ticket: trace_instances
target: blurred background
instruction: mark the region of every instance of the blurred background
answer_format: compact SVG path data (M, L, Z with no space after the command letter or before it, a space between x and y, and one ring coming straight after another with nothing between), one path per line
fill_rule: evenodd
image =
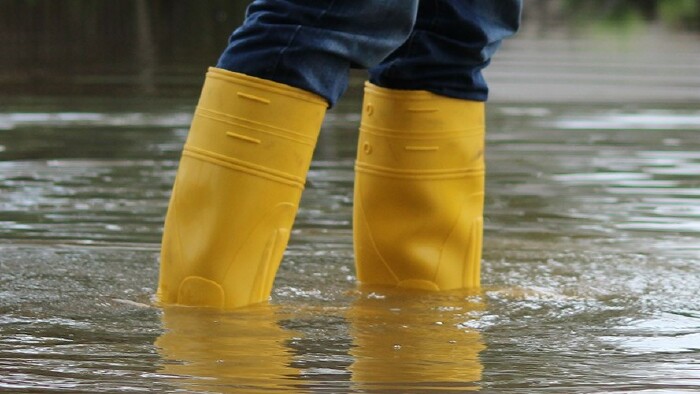
M101 1L81 0L5 0L0 5L0 44L6 51L0 58L0 85L4 94L57 92L64 94L97 92L190 95L197 93L205 68L215 63L232 30L241 23L248 0L210 0L206 1L148 0ZM581 94L594 100L607 97L626 98L628 93L645 100L674 99L700 99L700 76L698 72L697 43L700 30L700 2L690 0L527 0L524 8L522 32L505 45L509 51L496 61L490 77L498 100L559 100L563 98L582 99ZM620 89L629 88L629 92L610 92L610 81ZM523 86L546 86L533 92ZM572 85L585 91L572 92ZM679 90L671 93L669 83Z

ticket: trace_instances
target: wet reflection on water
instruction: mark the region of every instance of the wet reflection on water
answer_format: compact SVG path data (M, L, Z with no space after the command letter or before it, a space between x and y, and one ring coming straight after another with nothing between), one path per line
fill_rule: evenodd
M470 391L479 389L482 371L479 354L485 347L481 334L470 326L484 313L483 295L454 292L447 294L434 294L377 289L353 292L354 300L348 307L289 311L279 306L256 306L229 313L197 308L163 308L162 320L164 332L154 341L162 360L159 372L185 391L231 392L294 390L341 387L359 392L456 390ZM348 329L323 346L308 343L320 337L313 330L332 331L332 320Z
M234 313L223 313L216 311L194 308L164 308L162 317L164 332L154 343L164 361L160 373L176 376L175 383L187 391L230 392L245 392L251 390L269 392L294 388L301 372L291 364L293 355L286 342L293 341L295 332L280 327L275 306L257 306Z
M354 360L350 368L355 388L362 392L377 392L382 390L430 392L436 390L474 391L480 388L482 369L479 354L485 347L480 332L468 326L470 322L478 319L484 307L481 295L450 294L433 295L378 289L358 298L348 310L347 316L353 343L350 353Z

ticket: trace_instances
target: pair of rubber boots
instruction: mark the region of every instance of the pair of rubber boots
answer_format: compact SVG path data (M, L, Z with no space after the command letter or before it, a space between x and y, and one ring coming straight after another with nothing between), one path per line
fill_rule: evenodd
M311 158L327 105L325 100L311 93L285 85L211 67L208 73L182 156L165 223L157 299L160 303L233 309L267 300L294 221ZM393 90L366 84L356 166L354 206L354 239L357 276L362 283L430 290L444 290L479 287L484 183L484 103L443 97L424 91Z

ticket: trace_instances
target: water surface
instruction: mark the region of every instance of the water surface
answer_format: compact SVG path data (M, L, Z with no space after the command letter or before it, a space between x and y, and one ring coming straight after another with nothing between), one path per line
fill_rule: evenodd
M692 392L700 390L700 143L700 106L682 101L595 103L512 100L495 100L488 108L487 182L483 286L479 292L415 293L356 287L351 236L353 165L359 102L353 95L327 116L293 235L275 284L271 305L254 307L233 313L177 308L158 309L149 306L157 280L159 242L167 201L196 98L151 99L128 97L23 96L2 98L0 109L0 390L11 392L36 391L95 392L131 391L288 392L429 392L437 390L519 392ZM495 68L494 86L510 87Z

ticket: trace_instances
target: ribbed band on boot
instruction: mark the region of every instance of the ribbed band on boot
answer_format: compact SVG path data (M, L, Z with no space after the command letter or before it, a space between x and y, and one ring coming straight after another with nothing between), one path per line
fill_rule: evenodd
M484 147L483 143L484 127L484 103L448 98L425 91L393 90L382 88L366 82L361 129L362 137L359 142L356 169L362 172L381 172L388 176L446 177L461 176L466 173L478 173L484 171Z
M311 93L274 82L210 67L191 128L206 131L189 135L183 154L217 162L217 163L302 188L327 105L323 99ZM218 130L227 126L230 130L224 133L210 132L205 130Z

